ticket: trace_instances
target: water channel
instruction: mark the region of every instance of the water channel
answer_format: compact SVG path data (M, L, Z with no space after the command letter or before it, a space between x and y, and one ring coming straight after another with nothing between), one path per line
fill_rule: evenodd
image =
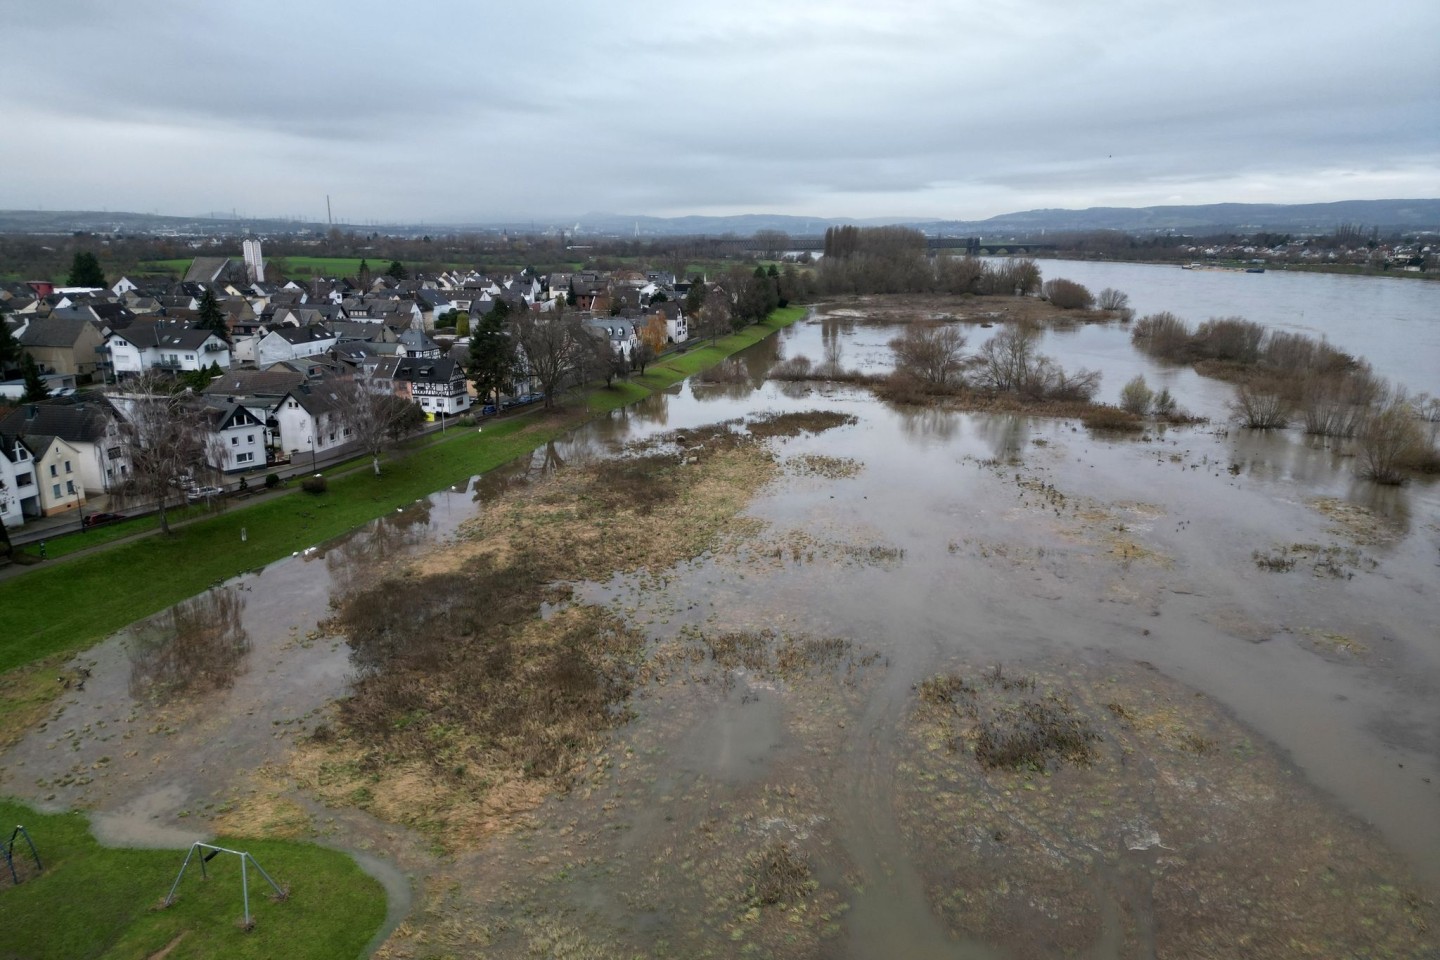
M559 798L540 819L561 825L438 863L419 839L366 816L296 801L325 823L325 842L367 852L366 865L435 910L443 875L458 886L561 856L590 835L574 879L513 894L633 946L686 942L677 927L710 922L637 878L667 869L656 850L723 820L817 844L816 877L846 902L817 956L1028 956L1027 948L959 937L941 919L963 915L965 905L936 903L937 866L925 856L935 828L900 781L926 761L912 757L914 688L937 671L1002 664L1074 680L1076 691L1111 683L1202 698L1220 743L1262 742L1299 791L1276 816L1329 816L1436 896L1440 881L1440 492L1432 482L1385 489L1358 480L1343 449L1309 442L1297 432L1245 433L1223 423L1229 386L1139 356L1119 324L1048 332L1044 349L1063 364L1102 370L1104 400L1137 372L1213 422L1126 439L1095 438L1068 421L893 407L849 386L769 382L765 374L779 358L839 351L845 366L883 370L894 331L849 308L803 321L743 354L744 382L681 384L536 451L529 459L412 505L348 536L239 578L173 614L136 625L81 657L94 676L86 691L68 693L57 715L3 758L0 789L45 806L90 808L103 840L172 846L202 837L348 686L349 648L322 628L333 598L364 583L380 565L434 549L509 487L650 437L771 411L837 410L854 416L852 425L780 442L783 464L846 463L830 476L794 468L756 494L746 514L764 532L666 571L659 591L652 574L581 585L582 598L624 611L659 641L688 625L841 638L874 662L864 680L839 692L741 675L732 688L642 697L638 720L618 734L614 751L634 764L605 799ZM1149 266L1041 261L1044 274L1125 290L1140 313L1166 309L1194 320L1230 314L1326 337L1414 390L1440 390L1440 286L1423 282L1311 275L1214 273ZM1162 887L1134 896L1136 864L1124 860L1082 871L1095 920L1084 956L1156 955L1143 907ZM1254 556L1290 544L1315 544L1315 554L1289 573L1262 572ZM1128 849L1163 856L1164 837ZM453 907L484 917L494 904Z

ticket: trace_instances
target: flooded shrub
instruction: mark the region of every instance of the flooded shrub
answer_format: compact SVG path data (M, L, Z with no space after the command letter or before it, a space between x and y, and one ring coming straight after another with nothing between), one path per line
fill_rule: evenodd
M1155 415L1162 419L1169 419L1176 416L1178 408L1177 402L1166 386L1154 396L1152 403Z
M1194 338L1202 357L1242 364L1255 364L1259 358L1261 346L1265 339L1266 329L1260 324L1237 316L1207 320L1197 328Z
M1133 311L1130 307L1128 294L1113 288L1107 287L1100 292L1097 299L1097 305L1099 309L1119 314L1122 321L1129 321L1133 316Z
M1138 375L1125 384L1121 391L1120 408L1141 418L1148 413L1154 400L1154 394L1147 385L1143 375Z
M1374 376L1367 364L1359 364L1354 369L1314 371L1303 376L1298 387L1300 413L1307 433L1318 436L1337 437L1353 437L1374 405L1383 403L1388 391L1384 382Z
M1091 309L1095 303L1094 295L1082 284L1065 278L1056 278L1045 282L1042 288L1044 296L1054 305L1064 310L1080 309Z
M1141 417L1130 411L1106 405L1098 405L1084 412L1081 418L1082 422L1088 429L1102 431L1113 431L1136 432L1144 429L1144 422Z
M1266 554L1257 550L1252 553L1252 558L1258 568L1272 572L1289 572L1295 565L1297 560L1288 556L1282 551Z
M798 355L792 358L782 361L771 368L767 376L771 379L793 381L810 380L813 363L809 358L803 355Z
M946 386L961 382L966 360L963 352L967 339L957 326L946 324L935 325L912 323L902 335L891 340L889 344L894 356L896 370L922 382Z
M1360 476L1381 484L1398 485L1404 481L1407 468L1417 461L1425 459L1427 445L1425 435L1414 409L1402 389L1390 402L1365 418L1357 433Z
M759 851L752 852L747 858L746 872L749 882L744 901L755 907L791 904L805 897L818 887L808 862L790 843L776 839Z
M301 484L303 490L308 493L317 495L327 492L328 488L328 482L325 477L319 474L306 477Z
M976 380L981 386L1001 392L1014 392L1033 399L1089 401L1098 390L1101 380L1100 372L1084 370L1071 374L1037 351L1040 329L1033 324L1019 322L986 341L973 361L977 367Z
M1239 387L1231 404L1232 414L1241 425L1253 429L1277 429L1287 427L1289 420L1291 404L1281 391L1272 385L1246 383Z

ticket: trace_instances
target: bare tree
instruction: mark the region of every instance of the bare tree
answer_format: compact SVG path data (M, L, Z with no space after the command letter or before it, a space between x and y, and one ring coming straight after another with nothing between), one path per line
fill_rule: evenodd
M370 455L375 476L381 476L380 455L389 446L397 442L417 429L424 416L417 405L398 396L375 390L362 381L348 381L333 384L334 410L344 428L349 432L351 439Z
M959 383L965 363L964 348L967 340L958 327L949 324L931 325L912 322L902 336L893 339L888 343L895 355L896 370L910 375L926 383L943 386Z
M210 462L219 460L213 449L219 444L209 426L210 421L203 406L187 394L171 394L168 385L152 375L145 375L131 382L129 393L112 398L122 417L121 433L132 467L129 494L141 501L154 500L162 534L170 534L167 509L172 500L178 505L185 495L186 481L194 478L197 472L210 472Z
M589 358L593 357L592 336L584 331L578 319L574 319L562 309L558 308L549 314L523 313L513 321L514 334L521 356L521 364L527 375L537 383L544 395L545 409L552 408L555 396L577 374L577 366L585 366Z

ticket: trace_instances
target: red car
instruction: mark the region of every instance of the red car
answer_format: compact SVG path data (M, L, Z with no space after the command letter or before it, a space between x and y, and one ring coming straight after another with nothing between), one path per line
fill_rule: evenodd
M85 516L83 522L83 526L87 528L104 525L110 523L126 519L124 514L108 512L100 512Z

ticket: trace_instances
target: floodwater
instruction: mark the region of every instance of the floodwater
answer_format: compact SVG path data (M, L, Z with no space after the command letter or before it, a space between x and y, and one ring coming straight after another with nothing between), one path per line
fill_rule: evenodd
M766 382L765 373L780 356L842 354L845 367L883 368L892 330L858 320L811 318L743 354L744 383L685 383L545 447L523 462L411 505L346 537L239 578L117 636L79 658L89 681L63 695L52 718L0 760L0 790L47 807L89 809L106 842L176 846L204 837L255 789L254 778L318 723L352 676L348 647L322 626L339 600L396 560L434 548L509 487L651 437L768 411L841 410L855 424L777 442L784 475L757 493L747 513L762 529L670 570L580 586L580 600L611 605L649 633L658 651L705 634L762 630L845 643L847 667L798 673L715 667L640 690L634 720L614 738L608 785L551 800L530 830L445 858L402 829L292 798L325 825L321 841L365 853L395 898L416 887L411 924L457 950L502 955L690 955L703 946L724 955L913 956L1168 955L1155 925L1176 869L1159 854L1184 840L1186 818L1150 808L1158 840L1133 843L1134 823L1078 853L1064 846L1081 832L1051 835L995 804L965 817L1009 816L1012 853L1033 836L1066 868L1041 913L986 932L969 926L981 893L946 873L942 861L981 855L952 832L964 817L939 814L976 775L943 751L926 753L915 686L941 671L977 672L997 665L1058 685L1080 706L1101 686L1120 702L1162 692L1221 748L1191 779L1222 781L1228 756L1265 757L1263 790L1313 834L1370 857L1432 901L1440 894L1440 642L1434 597L1440 574L1440 498L1433 483L1381 490L1354 478L1350 459L1289 432L1246 433L1217 422L1129 439L1094 438L1072 422L891 407L852 387ZM1170 387L1188 409L1217 417L1229 388L1184 370L1162 369L1131 351L1123 327L1049 333L1045 349L1064 365L1102 368L1108 393L1136 371ZM741 905L746 850L781 839L808 854L816 891L781 922ZM1209 838L1222 868L1251 856L1284 857L1253 836L1231 849ZM1063 276L1128 289L1140 310L1183 309L1116 279L1100 280L1065 268ZM1028 943L1020 931L1081 914L1064 943ZM1378 371L1414 382L1416 370L1376 363ZM1253 283L1271 275L1193 275Z

